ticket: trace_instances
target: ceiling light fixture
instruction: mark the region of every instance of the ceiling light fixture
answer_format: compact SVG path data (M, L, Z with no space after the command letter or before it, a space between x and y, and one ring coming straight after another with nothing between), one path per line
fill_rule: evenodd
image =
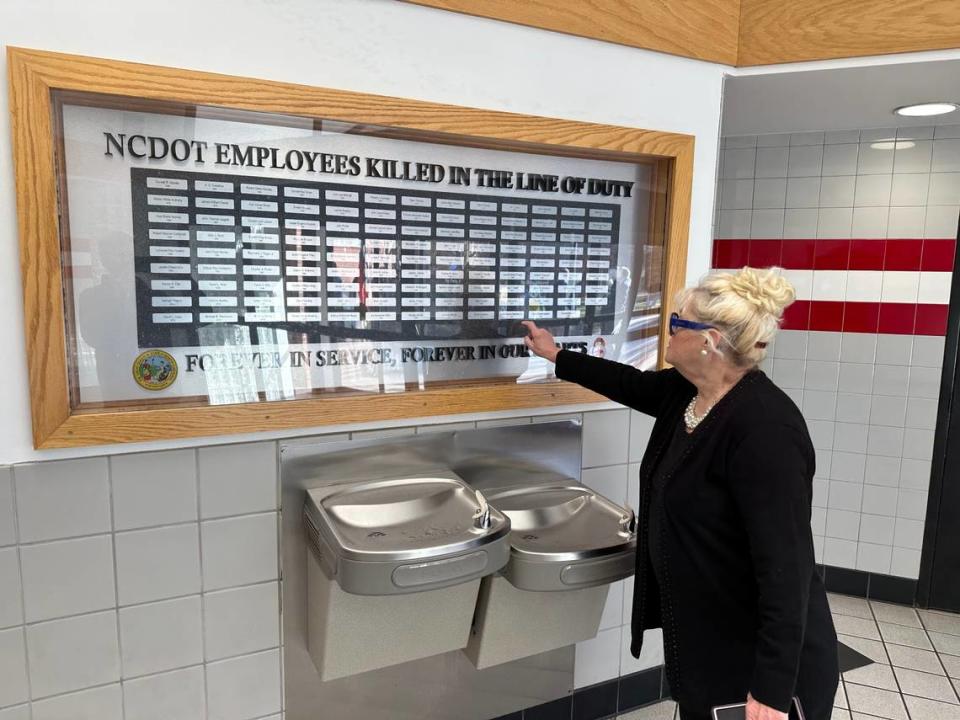
M924 103L908 105L896 108L892 111L897 115L911 117L923 117L939 115L950 113L956 111L960 106L952 102L930 102Z
M879 141L871 143L870 146L872 149L883 150L901 150L915 147L915 143L910 140L896 140L892 138L887 139L882 139Z

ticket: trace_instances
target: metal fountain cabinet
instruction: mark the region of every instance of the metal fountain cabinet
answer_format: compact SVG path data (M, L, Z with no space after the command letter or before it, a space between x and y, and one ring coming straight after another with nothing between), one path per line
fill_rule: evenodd
M636 534L632 512L580 485L581 426L578 420L566 420L495 428L349 441L344 438L291 441L281 446L282 510L282 569L285 707L287 720L366 718L373 720L487 720L569 694L573 686L574 643L596 635L609 584L632 573Z

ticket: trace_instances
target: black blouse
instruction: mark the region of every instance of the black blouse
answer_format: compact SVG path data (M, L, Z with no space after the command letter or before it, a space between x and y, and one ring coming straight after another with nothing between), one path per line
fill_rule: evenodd
M686 451L690 444L691 434L686 431L685 423L681 421L675 425L675 429L661 458L658 462L651 484L651 493L648 536L649 552L653 570L658 581L662 582L660 569L661 553L659 539L661 530L660 525L660 519L662 512L663 485L670 468L677 464Z

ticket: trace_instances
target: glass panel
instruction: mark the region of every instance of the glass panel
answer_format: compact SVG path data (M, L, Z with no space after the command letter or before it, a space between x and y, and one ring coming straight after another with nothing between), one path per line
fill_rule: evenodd
M585 151L574 157L567 146L510 144L293 117L67 93L55 95L61 152L61 220L72 400L75 408L154 403L218 404L293 399L328 392L393 393L453 382L537 382L552 379L552 364L527 356L520 322L527 318L552 331L562 345L647 367L656 365L663 256L666 166L651 158Z

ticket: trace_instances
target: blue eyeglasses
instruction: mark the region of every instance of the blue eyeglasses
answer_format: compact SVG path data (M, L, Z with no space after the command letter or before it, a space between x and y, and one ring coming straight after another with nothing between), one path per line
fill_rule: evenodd
M670 314L669 329L669 335L673 336L678 329L704 330L717 328L709 324L688 320L680 318L678 313L675 312Z

